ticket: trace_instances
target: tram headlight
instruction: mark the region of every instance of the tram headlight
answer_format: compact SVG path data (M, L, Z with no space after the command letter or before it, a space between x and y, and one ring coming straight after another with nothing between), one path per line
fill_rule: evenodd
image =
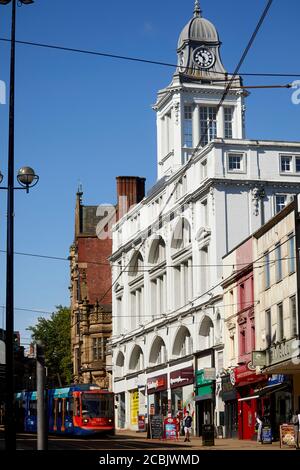
M89 420L88 418L84 418L83 421L84 424L86 424L90 421Z

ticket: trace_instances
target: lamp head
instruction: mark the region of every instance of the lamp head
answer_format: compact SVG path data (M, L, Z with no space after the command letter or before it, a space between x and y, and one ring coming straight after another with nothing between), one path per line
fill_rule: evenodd
M18 172L17 179L20 185L24 187L28 190L30 186L31 187L38 183L39 178L31 167L21 167Z

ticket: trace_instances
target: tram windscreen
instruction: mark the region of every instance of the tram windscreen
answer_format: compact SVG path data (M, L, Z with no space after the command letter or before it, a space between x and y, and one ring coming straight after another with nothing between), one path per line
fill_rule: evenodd
M113 396L108 394L90 393L82 393L82 416L90 418L112 418L114 414L113 401Z

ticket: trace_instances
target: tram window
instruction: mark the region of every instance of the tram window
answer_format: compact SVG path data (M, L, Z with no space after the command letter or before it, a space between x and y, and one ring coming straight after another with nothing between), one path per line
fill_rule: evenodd
M76 413L75 411L76 416L80 416L80 402L79 397L77 397L74 399L75 403L75 407Z
M29 408L29 412L30 416L36 416L37 414L37 402L35 401L30 401Z
M60 399L58 399L58 416L61 416L62 410L62 400Z
M73 400L72 398L68 398L66 401L66 415L71 416L72 418L73 414Z

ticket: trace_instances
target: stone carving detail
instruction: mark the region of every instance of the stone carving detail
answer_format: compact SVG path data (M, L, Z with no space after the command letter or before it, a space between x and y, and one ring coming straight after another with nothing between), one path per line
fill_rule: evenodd
M262 188L254 187L252 190L252 197L253 211L253 215L257 216L259 213L260 207L259 209L260 204L260 200L264 198L265 194L264 189Z

